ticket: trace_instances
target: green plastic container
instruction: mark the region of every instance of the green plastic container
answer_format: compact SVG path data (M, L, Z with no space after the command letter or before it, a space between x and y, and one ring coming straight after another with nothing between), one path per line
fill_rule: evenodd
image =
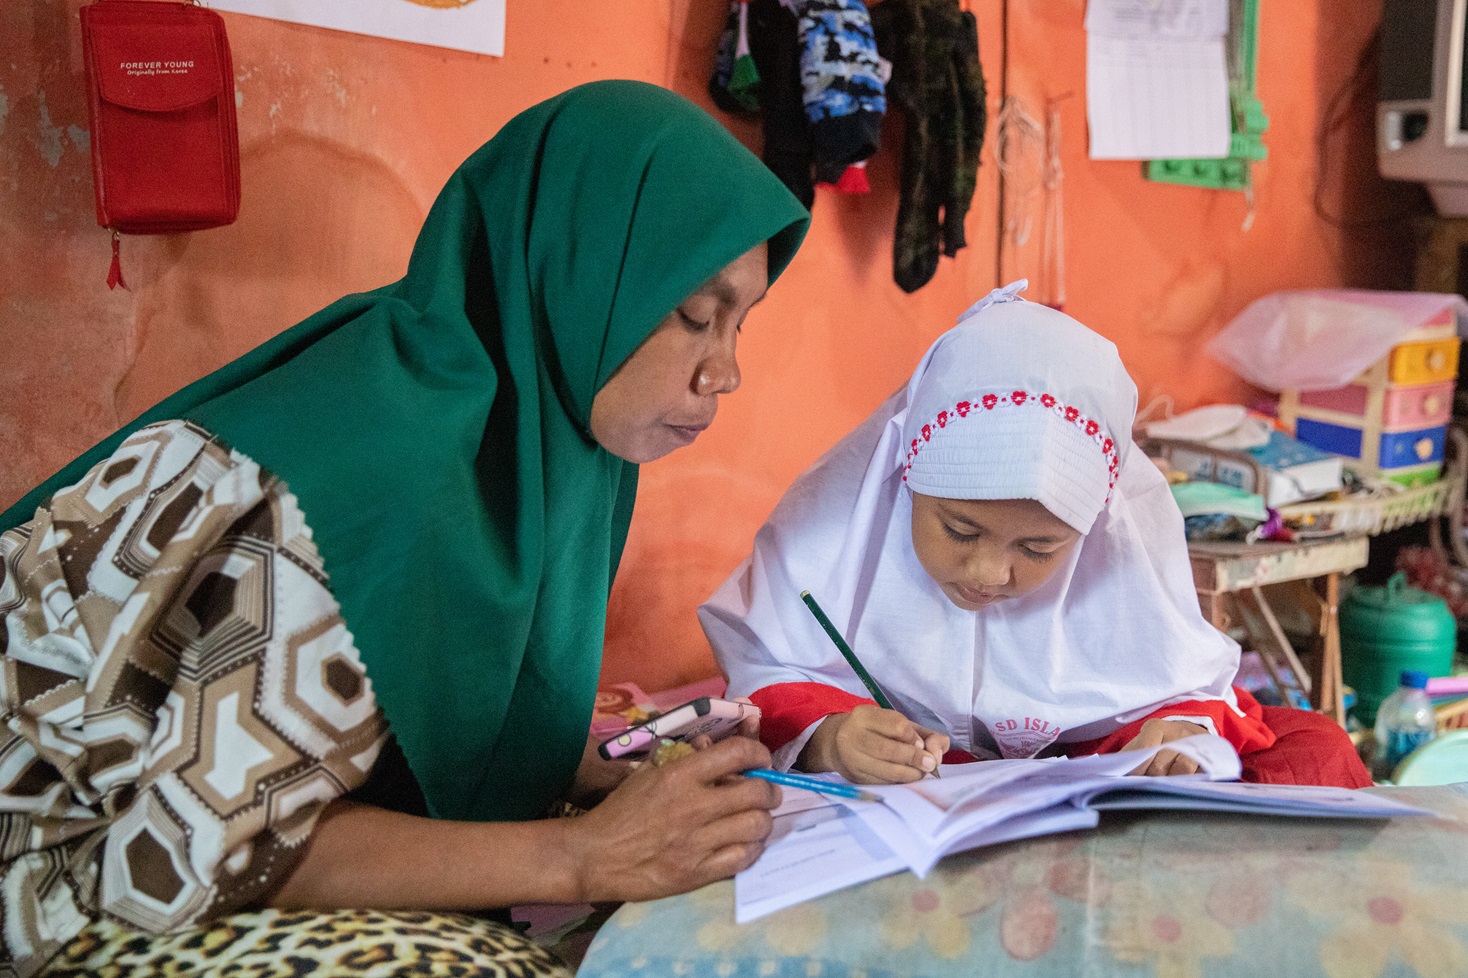
M1354 688L1358 698L1352 713L1366 726L1373 724L1379 704L1398 687L1402 670L1419 670L1432 677L1447 676L1451 671L1457 638L1457 621L1442 598L1407 584L1405 573L1397 572L1382 587L1358 586L1345 597L1338 612L1344 683Z

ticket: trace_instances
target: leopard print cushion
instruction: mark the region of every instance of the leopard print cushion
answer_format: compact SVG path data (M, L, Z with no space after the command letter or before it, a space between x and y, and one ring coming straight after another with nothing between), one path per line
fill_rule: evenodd
M39 972L41 978L198 978L220 975L242 978L552 978L573 978L570 968L505 924L458 914L417 912L267 910L235 914L171 934L155 935L105 920L91 923Z

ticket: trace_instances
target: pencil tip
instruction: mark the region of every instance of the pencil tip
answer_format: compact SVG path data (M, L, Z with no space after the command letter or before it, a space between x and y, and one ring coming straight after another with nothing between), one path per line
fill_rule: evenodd
M801 591L800 596L802 599L807 597L810 595L810 591L807 589Z

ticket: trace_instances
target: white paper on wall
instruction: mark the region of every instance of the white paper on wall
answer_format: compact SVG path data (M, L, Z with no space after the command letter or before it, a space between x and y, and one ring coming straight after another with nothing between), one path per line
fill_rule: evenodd
M1229 155L1231 127L1225 41L1228 16L1227 0L1087 0L1087 102L1090 158L1100 159L1220 158Z
M506 0L205 0L210 8L345 31L497 56L504 54Z

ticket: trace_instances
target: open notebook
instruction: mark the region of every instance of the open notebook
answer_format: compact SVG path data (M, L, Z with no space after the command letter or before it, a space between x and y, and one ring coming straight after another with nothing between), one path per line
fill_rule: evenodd
M1126 774L1161 749L1067 759L1000 760L942 767L942 779L927 779L907 785L862 786L882 797L880 802L846 801L786 787L767 848L756 863L736 876L736 920L741 923L857 883L909 869L922 878L946 854L1023 838L1096 826L1101 811L1112 809L1190 809L1286 816L1374 818L1431 813L1381 796L1340 788L1239 783L1240 762L1229 742L1212 735L1199 735L1165 745L1197 759L1203 774L1177 777L1145 777ZM825 780L845 784L837 775L822 775Z

